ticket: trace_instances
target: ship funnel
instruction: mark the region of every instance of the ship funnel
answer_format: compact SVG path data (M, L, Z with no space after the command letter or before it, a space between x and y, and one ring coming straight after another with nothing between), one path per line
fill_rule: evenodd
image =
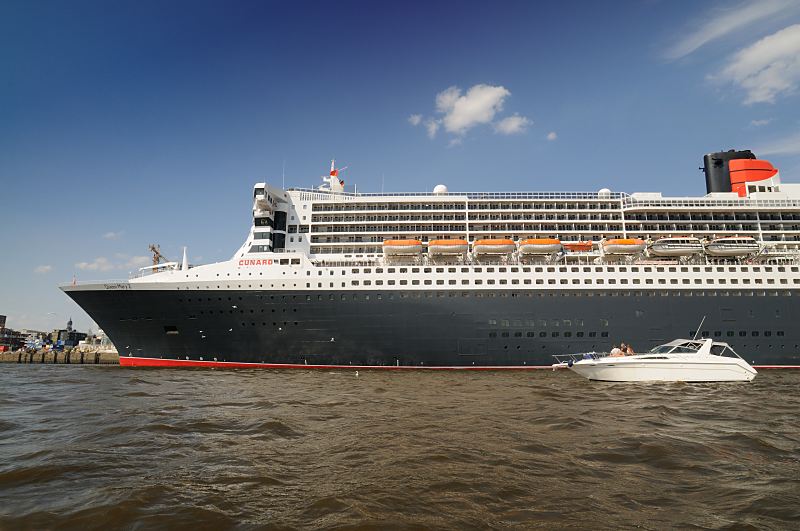
M181 270L184 271L188 270L187 248L187 247L183 246L183 254L182 261Z
M742 159L756 159L756 156L749 150L729 150L729 151L706 154L703 159L704 164L703 169L705 176L707 193L722 192L731 192L732 188L730 176L729 163L731 160Z

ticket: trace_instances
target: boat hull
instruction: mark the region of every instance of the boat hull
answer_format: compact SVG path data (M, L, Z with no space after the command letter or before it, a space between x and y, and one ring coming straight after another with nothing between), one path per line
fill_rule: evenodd
M702 361L670 360L630 361L620 358L614 361L609 360L600 362L588 361L582 361L574 364L570 368L578 374L590 380L618 382L721 382L750 381L754 379L757 373L753 370L747 368L740 360L733 358L720 358L707 356L708 360Z
M705 249L706 253L712 256L719 257L733 257L746 256L750 254L754 254L759 252L759 247L755 245L751 247L732 247L724 245L714 244L709 244Z
M468 247L467 243L462 245L428 245L428 254L432 256L448 256L463 255L468 252Z
M637 254L642 252L645 248L645 244L606 244L608 245L603 245L603 249L606 254L629 255Z
M519 244L519 251L521 255L548 255L560 252L562 249L560 242L555 244Z
M287 366L454 367L550 367L553 354L607 350L613 342L625 341L642 351L689 333L697 327L697 315L707 315L703 330L716 331L738 351L748 353L748 361L761 365L800 366L800 328L791 326L800 316L795 294L762 297L755 307L751 297L699 296L699 292L631 291L606 291L601 294L582 291L511 290L395 291L382 290L286 291L260 289L180 291L166 287L133 286L123 291L106 291L102 285L63 288L104 330L124 357L151 359L154 366L165 360L241 363Z
M509 255L515 251L516 249L515 245L511 244L495 245L482 245L476 244L473 248L476 255Z
M695 246L685 245L663 244L661 245L655 244L650 247L650 253L655 256L666 257L672 257L689 256L699 254L703 252L703 248L701 244Z

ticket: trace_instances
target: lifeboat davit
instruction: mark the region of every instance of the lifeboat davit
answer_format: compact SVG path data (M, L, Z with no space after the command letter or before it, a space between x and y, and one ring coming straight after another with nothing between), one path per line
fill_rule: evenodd
M640 239L609 239L602 242L603 250L605 254L622 254L627 255L640 253L645 249L646 245L645 241Z
M580 241L577 242L562 243L563 248L571 252L591 252L593 248L593 241Z
M562 248L561 240L550 238L548 239L524 239L519 242L519 250L522 255L547 255L560 252Z
M706 245L705 250L709 255L721 257L729 257L742 256L759 252L760 248L756 240L750 237L731 236L733 237L724 237L715 239L711 241Z
M516 246L513 240L507 239L482 239L474 242L473 247L473 251L478 255L502 255L509 254L515 251Z
M652 255L664 257L683 256L688 256L701 253L703 250L702 242L697 238L691 237L666 237L658 239L651 244L650 251Z
M418 240L408 239L401 240L386 240L383 244L383 250L385 255L390 256L415 256L421 254L422 250L422 242Z
M468 243L466 240L458 239L441 239L439 240L431 240L428 244L428 254L436 256L451 255L464 255L468 250Z

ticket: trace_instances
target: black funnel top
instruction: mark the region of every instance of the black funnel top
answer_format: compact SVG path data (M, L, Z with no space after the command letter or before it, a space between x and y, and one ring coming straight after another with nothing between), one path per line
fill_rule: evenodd
M706 154L703 159L707 193L718 192L732 192L729 169L729 161L737 159L754 159L757 157L749 150L729 150L729 151Z

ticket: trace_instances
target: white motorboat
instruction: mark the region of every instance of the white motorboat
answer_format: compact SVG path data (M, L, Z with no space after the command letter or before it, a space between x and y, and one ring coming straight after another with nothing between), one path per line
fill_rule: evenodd
M657 347L647 353L623 356L612 356L608 354L591 353L556 356L558 363L554 364L554 368L565 366L582 376L591 380L619 382L641 382L654 381L677 382L711 382L752 381L758 372L743 359L726 343L705 339L678 339Z

